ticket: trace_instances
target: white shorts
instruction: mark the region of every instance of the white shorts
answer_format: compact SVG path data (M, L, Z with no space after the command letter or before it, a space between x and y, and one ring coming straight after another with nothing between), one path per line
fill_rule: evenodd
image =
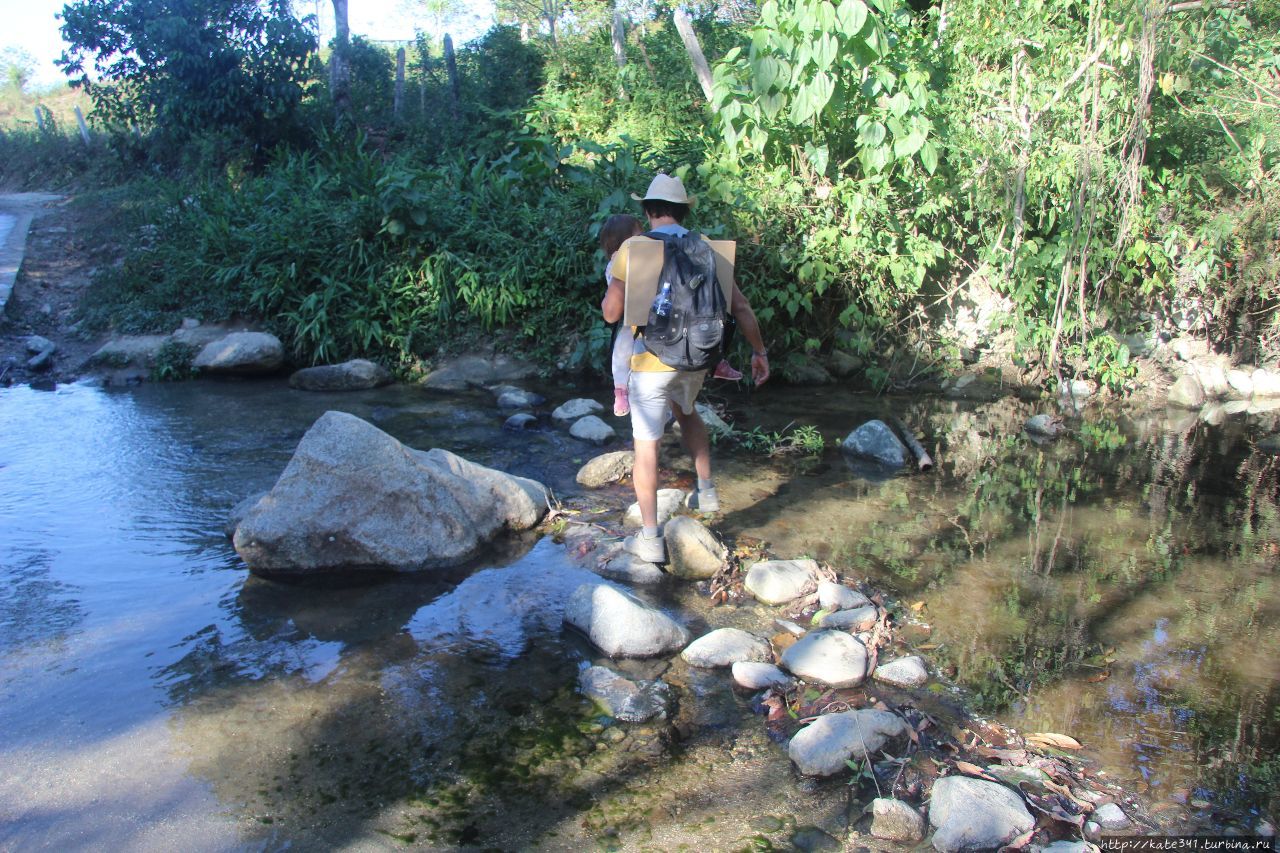
M695 412L694 403L705 379L706 371L677 371L649 372L633 371L630 378L629 397L633 438L637 440L656 441L662 437L674 402L686 416Z

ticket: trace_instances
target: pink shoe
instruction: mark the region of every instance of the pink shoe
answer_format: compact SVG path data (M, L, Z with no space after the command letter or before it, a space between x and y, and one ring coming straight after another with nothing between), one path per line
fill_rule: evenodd
M743 374L731 366L727 360L721 360L713 372L713 378L735 381L739 381L743 378Z
M628 415L630 410L628 392L627 388L614 387L614 403L613 412L615 416L620 417Z

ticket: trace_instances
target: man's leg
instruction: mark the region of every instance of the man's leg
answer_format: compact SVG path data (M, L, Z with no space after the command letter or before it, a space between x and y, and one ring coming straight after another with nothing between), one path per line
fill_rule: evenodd
M705 425L695 407L696 396L702 384L703 375L693 375L684 380L678 387L677 398L672 400L672 409L681 429L682 443L694 461L697 478L696 489L685 499L686 506L700 512L712 513L720 511L720 507L712 476L709 436ZM682 405L687 405L688 411L687 415Z
M662 373L633 372L631 376L630 399L634 447L636 457L632 477L643 526L641 531L625 540L624 547L627 551L650 562L659 563L666 561L665 543L658 531L657 506L658 467L659 445L668 416L667 387L673 377Z
M657 528L657 502L656 498L658 471L658 454L659 441L635 439L635 463L633 471L633 483L644 528Z
M696 410L687 415L674 402L672 408L681 430L682 443L694 461L697 477L702 481L711 481L711 464L709 436L704 423ZM639 464L639 450L637 446L637 468Z

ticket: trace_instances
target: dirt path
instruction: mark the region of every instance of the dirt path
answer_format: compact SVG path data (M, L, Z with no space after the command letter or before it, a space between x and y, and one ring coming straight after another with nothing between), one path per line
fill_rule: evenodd
M79 376L82 363L101 344L102 335L82 333L77 321L77 307L100 265L113 262L120 248L92 237L94 225L112 214L110 210L75 197L51 196L33 200L28 194L14 195L0 194L0 214L30 213L32 218L20 269L0 322L0 385L23 383L44 384L72 381ZM54 342L56 349L51 366L43 370L31 370L26 366L32 354L27 351L27 340L34 334Z

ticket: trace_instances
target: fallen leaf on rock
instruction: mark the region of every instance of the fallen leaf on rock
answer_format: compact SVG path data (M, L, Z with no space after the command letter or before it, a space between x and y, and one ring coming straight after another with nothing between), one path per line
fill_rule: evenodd
M1036 833L1036 829L1034 828L1019 836L1000 849L1000 853L1004 853L1004 851L1018 851L1023 849L1030 844Z
M1111 674L1110 671L1105 671L1092 675L1084 680L1088 683L1099 683L1109 678Z
M1077 750L1082 749L1082 745L1072 737L1055 733L1033 733L1025 736L1025 740L1030 744L1058 749Z
M1024 764L1027 760L1027 754L1025 750L1019 749L1004 749L980 745L975 747L973 751L981 757L994 759L1016 765Z
M798 638L788 632L782 632L772 637L771 642L775 652L780 656L782 652L797 642Z
M921 612L926 606L926 602L922 600L914 603L910 605L910 609L915 613Z
M1057 821L1079 828L1083 826L1085 819L1084 815L1076 812L1070 801L1063 800L1059 795L1053 794L1038 796L1023 790L1023 795L1028 804L1038 811Z
M981 778L990 781L999 781L987 774L983 768L965 761L959 760L955 762L956 769L965 775Z

